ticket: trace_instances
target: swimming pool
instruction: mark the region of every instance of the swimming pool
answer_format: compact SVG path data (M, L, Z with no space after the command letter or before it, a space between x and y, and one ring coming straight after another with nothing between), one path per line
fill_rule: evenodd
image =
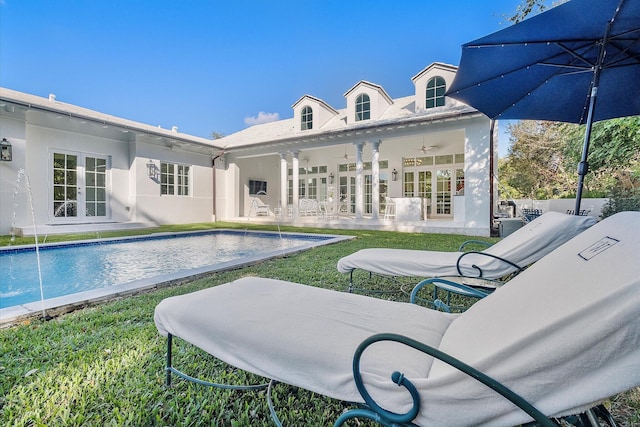
M141 287L214 271L222 270L339 241L349 237L341 236L297 233L279 233L231 230L225 229L182 233L160 233L146 236L39 245L39 254L44 298L48 301L59 297L76 295L80 298L85 298L84 293L93 291L102 294L117 293L125 289ZM18 306L40 305L40 285L35 246L0 247L0 311Z

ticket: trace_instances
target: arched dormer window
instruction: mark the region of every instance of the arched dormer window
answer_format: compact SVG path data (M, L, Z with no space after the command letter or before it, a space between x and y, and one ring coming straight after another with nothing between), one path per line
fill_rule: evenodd
M301 114L301 130L309 130L313 128L313 112L311 107L307 106L306 106L302 109Z
M366 94L360 94L356 99L355 107L356 111L356 121L369 120L371 112L370 109L370 97Z
M432 78L427 82L426 91L426 103L425 105L427 109L446 105L445 104L445 99L444 95L446 91L446 84L444 78L437 76Z

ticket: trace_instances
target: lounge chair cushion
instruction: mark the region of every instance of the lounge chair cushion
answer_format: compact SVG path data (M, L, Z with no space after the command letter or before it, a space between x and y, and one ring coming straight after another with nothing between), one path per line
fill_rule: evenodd
M623 212L578 236L513 279L489 297L478 302L451 324L441 342L440 350L459 358L503 383L530 401L546 414L572 414L586 409L603 398L629 389L640 384L640 292L640 212ZM514 425L522 422L519 411L508 410L510 403L505 401L492 403L494 410L482 412L481 407L495 395L485 387L470 381L447 365L435 361L424 386L423 400L433 424L453 411L457 412L459 425L482 423L490 425ZM451 396L469 403L460 406Z
M342 400L357 402L363 401L354 384L352 367L353 355L357 347L363 340L379 331L400 333L437 347L444 332L455 315L448 315L407 303L393 302L352 294L339 292L288 282L255 277L250 277L190 294L164 299L155 310L155 322L161 334L170 333L187 341L226 362L241 369ZM403 400L406 396L399 392L399 387L389 381L392 372L402 366L406 375L426 377L432 362L431 357L384 342L375 349L375 365L367 364L369 354L365 354L363 365L368 367L366 380L372 387L372 395L377 398L395 392L396 399Z
M570 215L556 212L548 212L537 218L482 252L498 256L522 267L527 266L594 224L596 220L592 217ZM385 275L398 276L432 277L458 275L456 262L463 252L447 252L395 249L372 248L361 250L340 259L337 265L338 270L343 273L348 273L355 269L359 269ZM480 267L485 278L496 279L515 271L514 267L493 258L481 255L470 254L462 259L463 275L477 275L478 271L470 266L474 264Z

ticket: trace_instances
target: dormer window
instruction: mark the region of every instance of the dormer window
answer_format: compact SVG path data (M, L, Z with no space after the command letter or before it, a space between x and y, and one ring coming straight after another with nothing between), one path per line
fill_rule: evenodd
M426 91L426 103L425 105L427 109L446 105L445 104L445 99L444 95L446 91L446 84L444 78L437 76L432 78L427 82Z
M302 109L301 114L301 130L309 130L313 128L313 112L311 107L307 106L306 106Z
M355 119L356 121L369 120L371 112L370 103L370 99L369 95L365 94L360 94L356 99L355 107L356 109L356 114Z

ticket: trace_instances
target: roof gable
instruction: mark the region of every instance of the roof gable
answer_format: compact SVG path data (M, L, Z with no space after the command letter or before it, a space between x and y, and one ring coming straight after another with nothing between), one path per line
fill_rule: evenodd
M426 98L427 85L433 78L438 77L442 78L444 80L445 86L448 89L454 80L458 67L451 65L438 62L434 62L415 75L412 79L415 89L415 106L416 112L424 111L427 109ZM454 101L447 97L444 97L445 104L449 104ZM435 107L439 109L443 107Z
M336 110L321 99L309 95L305 95L292 105L294 112L294 119L297 124L297 131L305 132L311 129L302 129L301 123L302 111L305 107L310 107L312 111L312 129L319 129L323 126L335 116L339 114L337 110Z
M344 97L347 98L354 92L359 89L364 88L371 89L379 93L389 104L394 103L392 99L384 89L382 86L363 80L362 80L357 83L344 94Z
M439 62L434 62L422 70L411 79L414 83L419 79L427 74L432 75L438 75L444 73L448 74L451 73L456 74L458 67L451 65Z

